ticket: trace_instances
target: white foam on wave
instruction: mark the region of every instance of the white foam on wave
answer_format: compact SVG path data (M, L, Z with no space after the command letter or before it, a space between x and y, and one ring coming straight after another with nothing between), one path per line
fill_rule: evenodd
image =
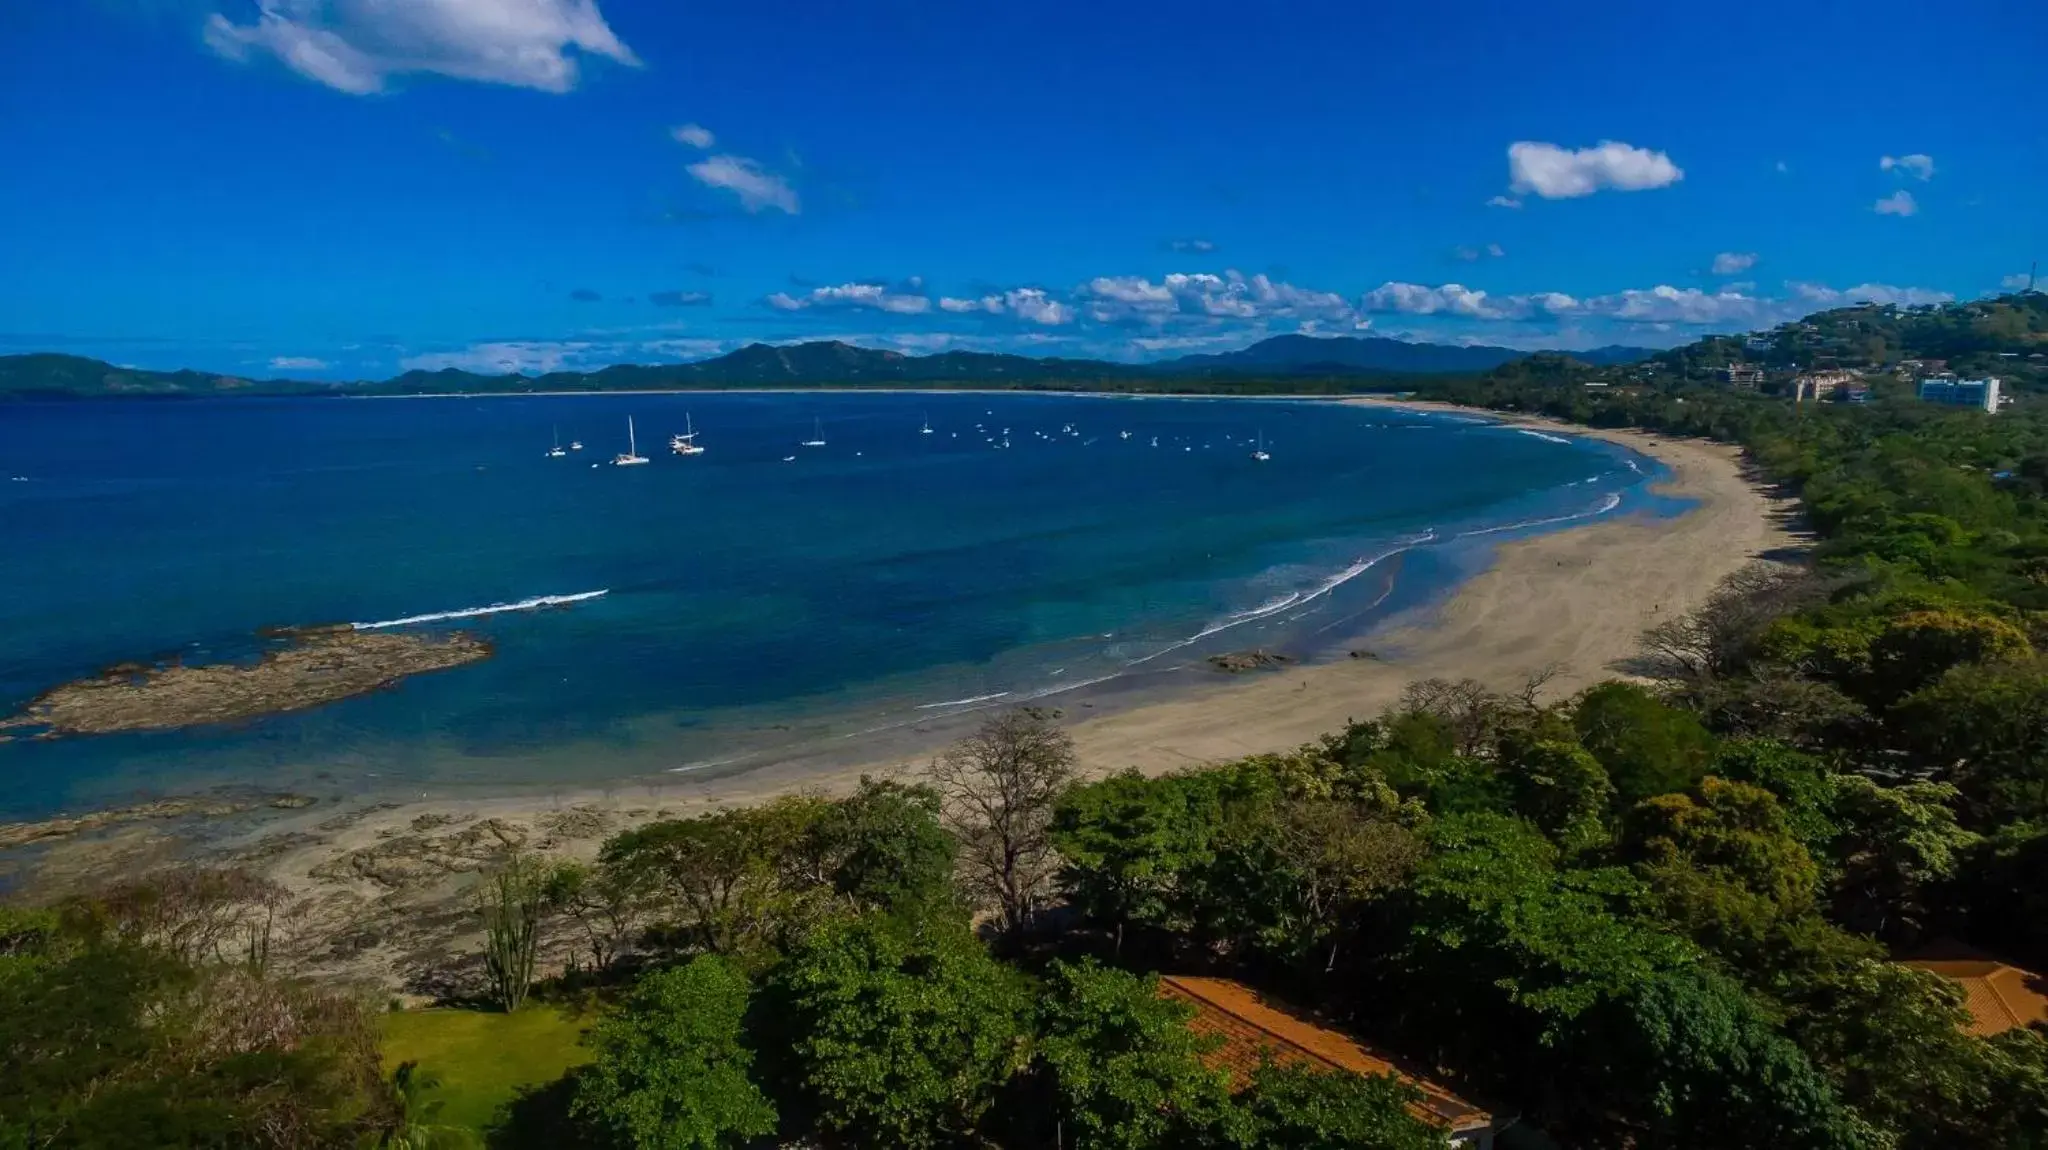
M1126 663L1127 667L1145 663L1203 640L1221 632L1319 599L1368 571L1382 561L1434 540L1436 534L1432 531L1380 554L1359 560L1324 580L1314 588L1275 599L1252 609L1235 613L1207 626L1197 633L1150 654Z
M1511 524L1468 531L1458 533L1454 538L1463 538L1504 532L1595 517L1611 512L1620 505L1622 498L1619 493L1610 493L1599 507L1584 512L1532 520Z
M969 705L1007 697L1011 692L999 692L990 694L959 699L918 705L917 709L934 709Z
M607 588L592 591L562 595L543 595L517 601L496 603L485 606L431 613L373 622L356 622L349 625L357 631L382 629L562 606L599 598L609 593Z
M1568 438L1526 428L1513 428L1519 433L1535 437L1544 441L1561 444L1569 444L1573 441Z

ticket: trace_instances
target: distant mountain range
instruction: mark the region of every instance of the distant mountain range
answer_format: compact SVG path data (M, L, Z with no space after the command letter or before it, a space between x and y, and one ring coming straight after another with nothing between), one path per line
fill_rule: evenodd
M208 395L490 393L537 391L607 391L788 386L961 386L1122 390L1229 389L1215 385L1272 379L1345 381L1386 386L1401 376L1483 372L1532 354L1502 347L1432 345L1375 337L1319 337L1288 335L1266 339L1240 350L1144 364L955 351L919 356L828 341L775 346L756 344L701 362L671 365L619 365L588 372L488 375L455 369L407 372L387 380L338 383L257 379L187 370L163 372L118 367L95 359L52 353L0 356L0 396L29 397L203 396ZM1633 362L1654 354L1646 348L1607 347L1569 355L1594 367Z

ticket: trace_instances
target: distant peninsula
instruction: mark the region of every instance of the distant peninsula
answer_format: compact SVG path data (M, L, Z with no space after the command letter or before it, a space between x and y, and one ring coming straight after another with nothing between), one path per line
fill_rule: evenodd
M190 370L156 371L119 366L91 358L55 353L0 356L0 399L173 398L248 396L360 396L836 387L1067 390L1121 392L1250 393L1281 391L1340 392L1397 390L1413 379L1485 372L1539 354L1502 347L1436 345L1376 337L1319 337L1282 334L1233 352L1189 356L1148 364L957 351L918 356L827 340L785 345L754 344L702 362L659 365L617 365L591 371L488 375L456 369L410 371L386 380L338 382L251 378ZM1615 346L1567 354L1590 368L1632 363L1653 355L1650 349Z

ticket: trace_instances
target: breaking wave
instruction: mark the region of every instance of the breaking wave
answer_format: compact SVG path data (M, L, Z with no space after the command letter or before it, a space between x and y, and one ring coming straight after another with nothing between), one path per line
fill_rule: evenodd
M351 628L359 631L391 628L562 606L598 598L608 594L608 588L591 591L562 595L542 595L516 601L496 603L484 606L424 614L374 622L356 622L350 624Z

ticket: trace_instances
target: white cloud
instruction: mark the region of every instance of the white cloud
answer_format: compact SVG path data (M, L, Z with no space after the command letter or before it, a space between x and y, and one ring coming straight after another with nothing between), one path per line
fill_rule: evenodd
M2012 290L2026 290L2034 281L2034 277L2029 274L2021 274L2017 273L2001 277L2000 286L2005 289Z
M1486 206L1510 209L1519 209L1524 206L1521 199L1503 195L1495 195L1486 201Z
M1721 276L1739 275L1753 267L1758 262L1758 256L1752 252L1721 252L1714 257L1711 270L1713 274Z
M329 367L328 361L312 357L301 356L276 356L269 361L269 369L274 370L320 370Z
M1494 258L1501 258L1505 256L1504 248L1498 243L1489 243L1485 250L1487 255Z
M932 308L932 300L916 291L920 281L912 280L903 286L913 290L902 290L878 283L849 283L815 288L799 296L777 291L765 299L771 307L784 311L853 309L876 310L892 314L910 315L926 313Z
M401 370L437 371L451 368L481 374L534 373L552 372L579 359L594 346L586 342L504 341L476 343L457 350L425 353L401 358Z
M1216 245L1210 240L1198 238L1187 238L1168 241L1168 248L1174 252L1183 253L1205 254L1214 252Z
M1208 273L1170 273L1156 283L1137 276L1098 277L1081 286L1076 293L1089 317L1099 322L1157 324L1194 317L1248 320L1351 321L1357 312L1341 294L1306 289L1259 274L1248 276L1234 269L1219 275Z
M1509 146L1508 153L1512 189L1519 193L1532 193L1547 199L1583 197L1604 189L1634 191L1665 187L1682 179L1683 173L1664 152L1634 147L1622 142L1603 141L1595 147L1572 150L1548 143L1521 141Z
M255 22L241 25L216 12L203 27L204 42L221 56L241 62L255 53L268 53L299 74L346 93L367 94L383 91L390 76L428 72L470 81L511 85L559 93L571 90L579 79L576 53L603 56L627 65L638 65L636 57L612 32L592 0L286 0L258 0Z
M1786 161L1780 160L1775 162L1775 171L1782 174L1790 172L1790 167Z
M1904 217L1915 215L1919 209L1916 200L1908 191L1901 189L1875 202L1874 211L1881 215L1894 215Z
M1951 293L1927 289L1872 283L1861 284L1847 289L1835 289L1822 284L1795 281L1787 285L1793 293L1794 299L1802 312L1865 303L1906 307L1950 302L1955 298Z
M1362 310L1420 315L1446 315L1485 319L1509 319L1512 313L1503 301L1490 300L1487 291L1469 289L1457 283L1448 283L1435 287L1390 281L1366 293L1361 301Z
M1018 288L974 298L942 297L937 302L942 311L958 314L979 313L1011 316L1021 320L1047 326L1057 326L1073 322L1078 314L1072 306L1053 298L1045 290L1034 288Z
M1897 157L1886 155L1881 157L1879 166L1881 170L1898 172L1904 175L1910 175L1922 181L1930 180L1935 173L1935 166L1932 157L1926 154L1913 153Z
M687 166L686 170L701 184L734 192L748 212L757 212L771 207L793 215L800 211L799 197L784 177L767 170L753 159L722 153Z
M714 134L708 129L695 123L688 123L671 128L670 135L676 142L699 149L707 149L713 146L716 139Z

